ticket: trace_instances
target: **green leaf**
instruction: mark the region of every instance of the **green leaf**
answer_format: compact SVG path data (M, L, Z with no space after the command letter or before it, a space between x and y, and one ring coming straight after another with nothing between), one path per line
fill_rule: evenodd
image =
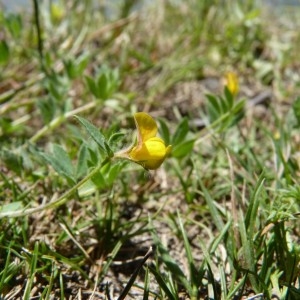
M85 80L89 89L89 90L96 98L100 98L98 94L97 86L93 78L89 76L85 76Z
M245 100L241 100L237 102L236 102L232 109L232 111L234 114L238 114L238 113L242 112L245 105Z
M230 111L231 110L231 106L230 108L228 101L227 103L227 99L220 96L219 99L219 105L221 109L220 114L223 115Z
M76 61L77 69L77 74L75 75L79 76L82 75L83 72L87 66L89 62L90 58L89 54L87 53L85 53L81 55Z
M226 85L224 88L224 93L226 101L227 101L228 107L229 108L233 107L234 103L234 98L232 94Z
M125 136L125 133L121 132L117 132L113 133L109 138L108 143L110 145L112 145L116 143Z
M150 287L150 276L149 269L146 265L145 273L144 286L144 291L143 300L147 300L149 299Z
M5 18L5 20L6 26L13 37L13 38L18 39L21 35L21 31L23 27L21 16L22 15L9 13Z
M37 105L39 109L43 119L44 123L47 124L54 118L56 110L56 103L53 98L52 96L49 97L45 99L40 99L37 103Z
M106 187L107 186L106 181L101 171L98 172L98 173L94 175L91 179L94 184L95 184L98 189L102 189Z
M157 248L157 252L158 250L160 258L167 268L185 287L188 291L190 288L190 284L188 280L183 272L180 268L178 264L170 254L168 250L163 246L160 240L157 235L153 232L153 240ZM155 276L156 278L155 270L156 269L151 269L151 271ZM168 288L169 291L169 289L166 285L166 289L167 288L165 291L166 293ZM171 290L170 293L172 293Z
M168 127L166 123L163 119L158 119L158 121L160 125L160 134L163 140L165 141L166 145L169 145L170 143L170 132Z
M93 167L98 164L100 158L99 153L98 151L94 151L93 149L89 148L88 147L89 157L88 161L87 164L88 162L88 167Z
M298 97L295 102L294 101L292 108L293 106L293 111L297 121L298 125L299 128L300 126L300 97Z
M23 161L21 156L17 154L16 155L13 151L9 151L5 149L3 149L0 153L0 157L7 167L9 169L20 175L23 169Z
M99 146L102 150L106 152L109 156L113 155L113 153L106 141L105 138L99 130L95 126L85 119L75 115L75 118L81 123L88 133Z
M173 137L172 141L172 145L174 145L174 146L180 143L184 140L187 135L189 131L189 127L188 120L187 118L183 118L183 119L178 125Z
M106 181L107 185L111 186L114 182L116 178L117 178L125 163L126 162L119 162L119 163L112 165L109 170L107 174L106 175Z
M76 178L79 178L85 175L88 169L87 160L88 162L88 152L87 148L85 144L82 144L79 150L78 160L76 170Z
M35 275L37 271L37 266L39 254L39 243L40 242L36 241L34 246L34 250L32 252L29 260L30 262L29 270L30 272L28 275L28 280L27 280L23 295L24 299L30 299L30 296L36 277Z
M172 156L178 158L180 158L189 155L192 150L193 150L193 146L195 141L193 138L192 140L188 140L183 142L184 143L179 144L174 147L173 146L172 152Z
M75 79L77 77L77 73L76 66L73 60L69 59L67 60L63 60L64 66L68 76L71 79Z
M10 54L8 45L5 40L1 40L3 41L0 41L0 64L6 64L8 62L9 56Z
M53 167L56 172L67 179L73 183L75 183L74 172L73 166L71 161L67 153L66 152L60 145L54 144L53 147L53 154L41 153L39 154Z
M215 203L215 201L212 197L209 192L206 188L199 175L198 177L197 175L199 184L203 193L204 199L205 199L211 214L213 221L215 225L218 229L220 231L222 231L225 225L223 221L221 213L219 212Z
M206 95L207 99L207 111L209 118L212 127L219 131L223 131L232 126L236 124L242 119L243 115L243 110L245 102L244 100L238 101L240 102L235 102L233 97L230 92L226 87L224 91L225 98L221 97L217 97L213 95Z
M150 266L149 267L149 268L151 272L154 276L156 280L159 285L159 286L164 292L167 296L167 299L173 300L177 300L179 299L177 295L170 290L166 283L166 279L162 276L160 272L157 271L154 267Z
M232 109L232 113L234 116L234 117L230 126L236 125L244 116L244 114L245 100L240 100L242 101L237 102Z
M246 225L246 221L244 220L244 216L241 212L239 219L238 226L242 244L241 250L245 269L247 269L252 272L252 273L257 274L256 266L255 261L254 245L253 240L253 236L250 236L245 226ZM253 287L257 292L258 289L258 283L256 277L252 276L249 276L249 279Z
M185 230L184 227L179 211L177 211L177 216L179 223L179 227L183 240L186 255L189 266L189 273L190 271L189 277L190 275L189 282L189 294L192 299L196 299L198 295L197 294L197 286L200 281L199 274L195 265L195 260L194 262L191 246Z
M84 184L79 187L78 191L78 195L81 197L85 197L94 193L97 189L96 185L94 184L92 180L88 180L88 181L84 183Z
M245 224L247 229L247 233L248 233L251 239L253 235L255 227L255 223L257 219L257 214L259 206L261 203L261 199L260 194L263 188L265 180L265 176L264 172L262 172L259 178L252 195L250 199L250 202L247 211L245 219Z
M49 78L47 80L47 85L49 92L54 98L55 99L60 102L64 102L68 88L68 83L66 79L66 77L63 77L56 74L54 74Z
M66 59L63 61L64 63L65 68L69 78L72 79L74 79L80 76L81 76L89 61L89 55L85 53L86 54L83 54L79 57L75 59Z
M101 74L97 79L97 92L98 98L102 99L104 100L108 98L108 79L106 75L107 74Z
M212 95L206 95L208 101L207 106L207 112L209 117L210 123L212 123L218 119L220 115L221 111L221 109L219 105L218 101L216 97Z
M104 66L99 69L95 79L92 78L88 76L85 77L87 85L90 91L95 97L99 99L106 100L112 96L116 91L119 85L119 73L117 69L111 69L106 66Z
M62 146L61 146L57 144L53 144L53 156L58 162L61 167L65 172L67 174L71 177L74 175L74 171L71 159L70 160L69 156Z

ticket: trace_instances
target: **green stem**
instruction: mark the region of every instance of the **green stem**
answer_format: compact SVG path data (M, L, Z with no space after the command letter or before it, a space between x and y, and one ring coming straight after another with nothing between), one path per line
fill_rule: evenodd
M41 33L41 29L39 19L39 11L38 0L33 0L34 6L34 13L35 19L34 17L35 23L36 28L37 30L38 46L38 50L40 57L42 63L43 60L43 42Z
M93 108L97 105L97 104L96 100L85 105L73 110L55 118L51 122L40 129L36 134L32 136L29 140L30 143L34 143L47 133L49 131L51 131L57 127L65 121L63 120L65 120L77 114Z
M77 190L80 187L89 180L96 174L100 171L100 169L108 163L109 163L110 159L111 158L107 157L102 161L103 162L94 169L85 177L69 190L67 191L57 199L55 199L47 203L36 208L30 208L23 210L12 211L6 212L0 212L0 219L6 217L20 217L45 210L50 208L54 208L59 206L67 202L69 197L73 195Z

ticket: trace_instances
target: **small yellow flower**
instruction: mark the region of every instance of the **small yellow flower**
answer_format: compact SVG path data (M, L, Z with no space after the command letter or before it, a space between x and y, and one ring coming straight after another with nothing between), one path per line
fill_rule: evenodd
M128 148L115 153L115 157L124 158L128 159L141 165L146 169L157 169L163 162L171 150L171 145L166 147L164 141L160 138L156 136L158 131L157 125L154 119L148 114L143 112L139 112L134 115L135 124L137 129L137 142L132 146Z
M57 3L51 3L50 9L51 15L51 19L54 24L59 24L63 19L65 15L65 11L63 6L61 4Z
M279 140L281 137L281 135L279 131L277 129L274 134L274 138L275 140Z
M228 72L225 76L226 81L226 85L228 89L234 97L235 96L236 96L239 90L239 87L238 78L236 74L232 72Z

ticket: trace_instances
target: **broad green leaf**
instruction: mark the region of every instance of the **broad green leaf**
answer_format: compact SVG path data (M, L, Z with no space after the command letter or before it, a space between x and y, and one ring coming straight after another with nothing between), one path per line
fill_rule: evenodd
M228 104L229 109L230 108L233 107L234 103L234 98L232 94L228 88L229 87L225 86L224 91L225 98Z
M106 181L107 185L111 186L114 182L115 180L118 176L123 167L125 162L120 162L113 165L110 165L110 168L107 174L106 175Z
M65 151L60 145L55 145L54 143L53 148L53 153L51 154L43 153L39 153L54 169L57 173L64 177L73 183L75 183L74 172L72 163L68 155Z
M108 145L105 139L105 138L99 130L95 126L85 119L81 117L77 116L74 117L81 123L88 133L98 145L101 149L107 153L107 155L111 156L112 155L112 151Z
M245 104L245 100L241 100L237 102L235 102L237 103L233 106L232 111L234 114L241 113L239 112L243 111Z
M85 175L88 169L87 163L88 159L88 152L87 148L85 144L82 144L79 150L78 159L76 170L76 178L79 178Z
M64 171L68 176L73 177L74 173L74 170L72 162L69 156L62 146L61 146L57 144L53 144L53 156Z
M187 135L189 131L189 127L188 120L187 118L183 118L183 120L179 123L172 139L172 145L174 145L174 146L180 143L184 140Z
M92 181L98 189L102 189L106 187L106 182L104 177L102 173L100 172L99 172L91 178Z
M99 161L100 157L98 152L90 148L88 148L89 156L88 163L87 161L88 167L93 167L97 165Z
M187 155L192 151L195 140L193 138L192 140L188 140L183 142L179 144L174 147L173 146L172 152L172 156L178 158L183 157Z
M232 126L238 123L244 116L244 110L245 102L246 101L242 100L238 102L237 102L232 109L232 113L234 116L231 124L229 125Z
M206 95L208 101L207 106L207 112L209 117L210 123L212 123L218 119L221 113L221 110L218 101L216 97L212 95Z

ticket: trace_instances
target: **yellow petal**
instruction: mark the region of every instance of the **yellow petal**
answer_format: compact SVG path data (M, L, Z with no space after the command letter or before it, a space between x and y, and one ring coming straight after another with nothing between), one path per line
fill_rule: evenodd
M149 160L145 162L141 163L140 163L145 169L150 170L154 170L160 167L164 160L165 159L160 159L162 160Z
M157 137L153 137L144 142L140 145L138 145L132 149L129 155L132 160L139 161L144 161L152 159L160 159L164 157L166 153L166 148L163 140Z
M132 160L142 165L144 168L149 169L156 169L161 165L164 160L166 156L170 151L171 150L171 146L165 147L164 141L158 137L154 137L149 139L140 146L137 146L132 149L129 155Z
M139 145L149 139L156 136L158 129L157 130L157 125L155 121L151 116L146 113L142 112L141 112L134 114L134 118L138 133L138 145Z
M239 90L239 86L238 79L235 73L231 72L228 72L226 75L226 84L228 89L231 93L231 94L235 96L238 92Z
M171 151L172 147L170 144L166 149L166 152L164 157L160 159L153 160L149 160L145 162L142 164L144 168L151 170L153 170L159 168L160 166Z
M166 148L164 141L160 138L156 136L158 130L157 125L154 119L146 113L141 112L135 114L134 117L138 133L137 143L133 145L126 149L116 152L114 155L115 158L121 158L128 159L137 163L141 165L147 169L157 169L163 162L166 157L170 152L172 147L170 145Z

